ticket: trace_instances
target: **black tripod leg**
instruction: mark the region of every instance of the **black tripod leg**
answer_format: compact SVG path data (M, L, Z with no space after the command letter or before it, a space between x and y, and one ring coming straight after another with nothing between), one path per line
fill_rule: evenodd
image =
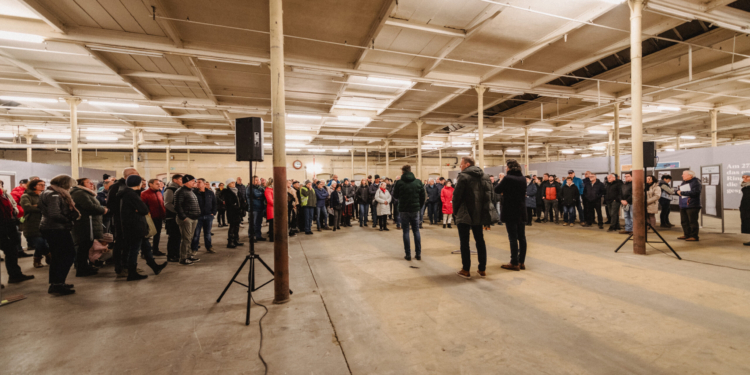
M251 302L252 296L251 296L255 286L255 278L254 261L250 263L249 270L248 283L249 281L248 288L247 304L246 313L246 326L249 326Z
M630 234L627 239L614 251L617 253L633 236L633 234Z
M273 270L265 263L259 255L256 256L256 257L262 264L271 274L275 276L275 274ZM290 295L294 293L293 292L290 288Z
M679 260L683 260L669 244L660 234L656 229L651 226L651 228L663 242L674 254Z
M248 261L248 260L247 256L246 258L236 272L223 291L220 296L217 300L217 303L221 301L221 300L240 272L245 265Z

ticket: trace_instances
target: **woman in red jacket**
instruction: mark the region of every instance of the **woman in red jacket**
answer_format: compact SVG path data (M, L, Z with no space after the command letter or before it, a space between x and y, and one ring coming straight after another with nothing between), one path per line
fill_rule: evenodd
M274 237L273 233L274 229L273 227L274 211L274 205L273 178L269 178L267 182L266 187L264 194L267 202L266 214L266 218L269 226L268 233L268 242L274 242Z
M451 228L451 222L453 211L453 206L452 201L454 189L452 185L452 180L447 179L444 187L441 192L442 209L443 217L443 228L446 228L446 223L448 228Z

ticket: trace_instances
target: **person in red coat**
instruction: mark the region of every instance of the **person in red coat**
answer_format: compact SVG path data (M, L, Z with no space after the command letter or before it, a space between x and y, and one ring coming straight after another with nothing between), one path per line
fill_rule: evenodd
M17 187L13 189L10 193L16 204L18 211L18 217L19 219L23 216L24 212L20 204L20 200L26 189L28 183L28 179L22 179Z
M267 182L266 187L264 194L266 199L267 204L266 211L266 218L269 226L268 233L268 242L274 242L273 228L274 210L273 178L269 178Z
M154 256L164 256L165 254L159 250L160 235L164 221L166 218L166 211L160 183L159 179L152 179L148 181L148 188L141 193L141 199L149 208L149 212L156 229L156 233L153 238L152 249Z
M442 210L443 216L443 228L446 228L447 223L447 228L451 228L451 222L453 211L453 206L452 202L454 189L452 185L452 181L447 179L445 185L441 191Z

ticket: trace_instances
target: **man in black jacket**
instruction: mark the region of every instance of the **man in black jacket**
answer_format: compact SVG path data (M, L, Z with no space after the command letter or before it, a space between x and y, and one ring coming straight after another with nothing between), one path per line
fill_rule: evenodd
M625 222L625 229L619 232L621 234L633 234L633 219L632 196L632 177L630 173L625 175L625 183L622 184L622 192L621 203L623 207L623 211Z
M393 198L398 201L398 207L400 216L399 220L402 226L403 232L403 239L405 251L405 260L411 261L411 255L409 233L410 227L413 232L415 243L415 260L421 260L421 238L419 230L419 214L422 204L425 200L425 192L424 187L421 181L416 179L409 164L402 167L402 175L400 180L397 180L393 190Z
M608 176L608 186L607 184L604 202L607 207L611 224L607 232L617 231L620 230L619 215L622 198L622 181L617 179L613 173Z
M198 178L196 183L197 187L193 191L197 198L200 209L200 213L194 233L191 245L193 254L198 251L201 229L204 234L204 244L208 253L215 253L212 247L212 235L211 233L213 220L218 210L217 201L214 192L208 186L208 182L202 178Z
M428 215L429 221L431 225L437 224L441 221L437 218L442 216L441 214L436 212L438 208L438 204L441 200L440 194L442 190L436 185L435 180L431 178L428 180L428 184L425 188L426 193L427 197L427 205Z
M380 184L380 176L376 174L374 182L368 188L368 196L367 201L369 204L372 215L372 219L373 223L372 228L376 228L378 220L377 219L377 204L374 199L376 193L379 188Z
M241 223L244 222L244 219L247 214L248 208L248 203L246 195L247 191L247 186L242 184L242 179L239 177L237 177L235 186L238 190L238 197L240 204L241 209L240 213L241 219ZM240 224L241 228L243 226Z
M474 159L464 155L459 166L462 171L458 176L453 196L453 209L459 234L462 263L462 269L456 273L461 277L470 279L470 268L471 264L469 238L472 232L476 243L478 259L478 275L484 278L487 259L486 247L483 235L483 226L491 226L491 202L492 186L488 175L484 173L482 169L474 165ZM521 199L524 204L526 199Z
M126 244L126 240L122 233L122 227L120 213L120 199L117 193L122 189L127 188L126 183L126 178L132 175L139 175L137 169L131 167L123 169L123 177L110 186L107 199L107 209L112 215L114 223L112 230L114 241L113 252L112 256L115 266L115 272L120 276L125 276L124 270L127 263L128 256Z
M584 207L586 211L585 215L586 223L582 226L591 227L595 219L594 212L598 218L598 225L599 229L603 229L603 220L601 208L601 199L605 192L604 184L596 178L596 175L592 173L588 173L588 178L584 182L584 190L583 195Z
M527 244L525 234L525 228L527 219L526 200L526 180L521 171L521 165L514 159L507 161L507 169L508 173L497 185L494 189L495 194L502 194L504 206L501 212L501 221L505 222L511 249L511 260L509 264L502 265L501 268L516 271L525 270L525 260L527 249Z
M168 262L179 262L180 258L181 231L177 219L177 212L174 203L174 194L182 185L182 174L176 174L172 176L172 180L166 187L163 194L164 200L164 204L166 213L165 218L165 228L168 236L167 249L167 258Z
M191 175L187 174L182 177L183 186L178 189L174 195L174 206L177 212L177 216L176 220L180 228L181 235L180 254L180 265L191 265L201 259L193 257L191 245L198 218L201 212L197 198L192 190L195 185L195 178Z

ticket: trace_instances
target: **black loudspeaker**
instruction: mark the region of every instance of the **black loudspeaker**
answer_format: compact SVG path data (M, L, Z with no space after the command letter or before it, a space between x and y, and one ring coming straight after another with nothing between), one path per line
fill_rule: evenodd
M643 142L643 154L644 168L656 168L656 157L657 157L656 153L655 142Z
M235 120L235 135L236 161L258 161L262 162L264 160L263 135L264 124L262 118L256 117L250 117L246 118L239 118Z

